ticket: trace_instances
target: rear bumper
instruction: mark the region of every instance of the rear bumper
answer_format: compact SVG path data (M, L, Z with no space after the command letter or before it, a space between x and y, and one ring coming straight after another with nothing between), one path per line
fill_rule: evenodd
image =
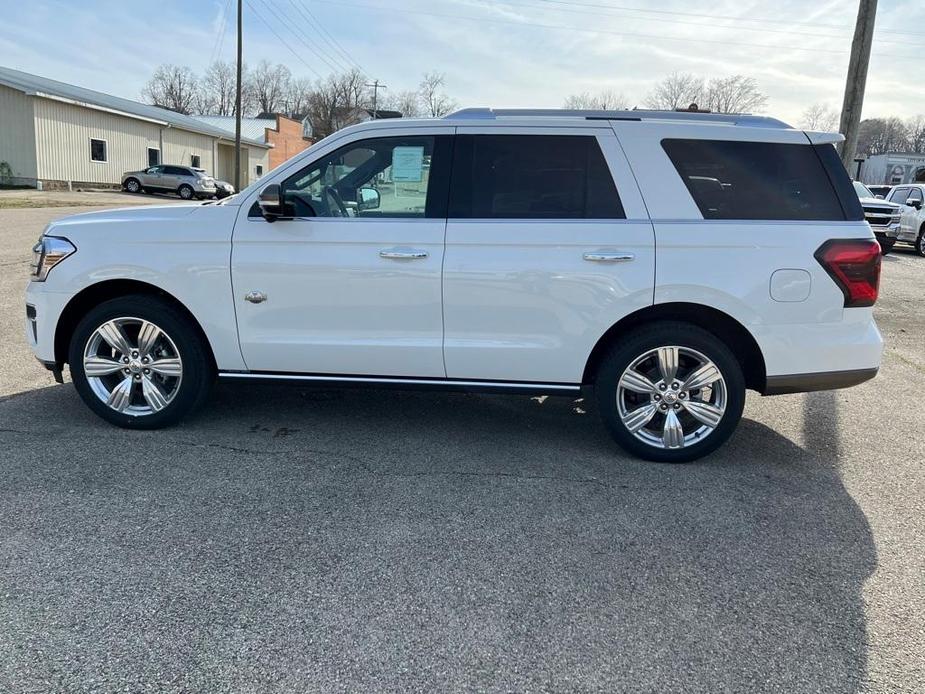
M800 374L772 376L767 377L766 386L763 392L764 395L776 395L846 388L860 384L875 377L880 368L856 369L855 370Z

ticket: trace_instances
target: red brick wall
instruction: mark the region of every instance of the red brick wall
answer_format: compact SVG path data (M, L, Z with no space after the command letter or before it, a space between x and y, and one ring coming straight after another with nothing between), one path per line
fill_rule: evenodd
M312 144L312 140L302 139L302 123L282 116L277 116L277 125L278 131L271 129L266 129L267 142L273 146L269 153L269 168L273 169L293 156L306 149Z

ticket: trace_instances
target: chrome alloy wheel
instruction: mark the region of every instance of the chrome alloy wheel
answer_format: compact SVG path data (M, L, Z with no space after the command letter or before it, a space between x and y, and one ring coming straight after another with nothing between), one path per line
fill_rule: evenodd
M725 381L717 366L703 354L690 348L675 346L664 346L647 351L632 362L623 373L618 383L616 398L619 417L626 428L639 440L653 447L667 449L678 449L698 443L710 435L720 423L726 410L727 392Z
M134 416L144 416L159 412L169 405L178 393L183 374L182 361L173 340L155 324L139 318L123 317L110 320L98 327L91 335L84 350L83 363L84 374L94 394L109 407L117 412Z

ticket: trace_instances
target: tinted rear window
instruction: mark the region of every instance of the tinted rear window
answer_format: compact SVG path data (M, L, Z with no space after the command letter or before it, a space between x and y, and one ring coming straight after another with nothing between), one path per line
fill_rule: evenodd
M759 142L665 139L661 144L671 160L705 219L766 220L812 220L835 221L863 219L863 212L849 178L831 144L818 146Z
M603 219L624 218L624 212L614 182L595 137L591 136L551 135L459 135L456 139L449 216L453 218L476 218Z

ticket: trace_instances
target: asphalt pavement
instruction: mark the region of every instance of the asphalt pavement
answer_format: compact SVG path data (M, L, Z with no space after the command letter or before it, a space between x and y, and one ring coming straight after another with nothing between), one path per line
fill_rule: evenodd
M85 409L70 384L56 385L31 356L21 332L29 249L48 220L80 209L0 209L0 692L377 692L382 691L925 692L925 431L920 404L925 387L925 260L903 251L885 258L878 320L888 342L883 368L876 380L842 392L763 398L750 392L740 430L720 452L693 465L671 466L640 462L621 453L605 434L591 403L573 399L220 385L204 412L174 430L132 433L108 426Z

